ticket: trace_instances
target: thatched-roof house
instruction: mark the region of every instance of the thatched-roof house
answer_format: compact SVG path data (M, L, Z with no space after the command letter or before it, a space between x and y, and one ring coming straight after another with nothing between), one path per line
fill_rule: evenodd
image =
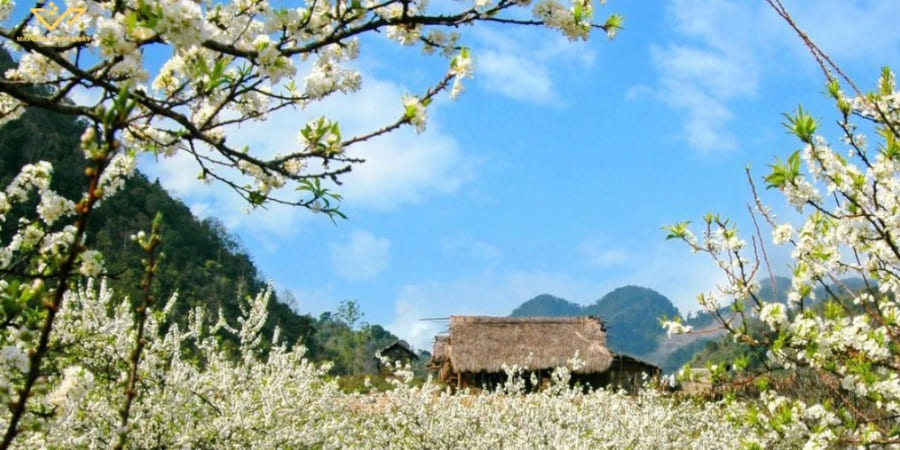
M409 363L415 360L418 360L418 357L406 341L399 340L376 352L374 358L378 360L378 367L380 372L383 369L381 361L385 359L391 362Z
M440 370L441 380L458 385L480 386L501 381L503 377L502 365L526 367L540 379L544 379L557 367L570 365L569 361L577 352L583 364L573 370L575 382L596 387L605 386L615 381L627 388L632 388L642 371L654 376L660 371L654 366L625 355L615 355L607 347L606 330L602 321L595 317L506 317L450 316L450 335L436 337L431 366ZM616 370L611 370L616 362Z
M455 369L460 372L500 372L503 364L525 366L535 370L556 368L567 364L577 351L586 364L576 373L602 372L609 368L613 357L606 344L606 331L602 322L594 317L501 317L451 316L450 323L451 360Z

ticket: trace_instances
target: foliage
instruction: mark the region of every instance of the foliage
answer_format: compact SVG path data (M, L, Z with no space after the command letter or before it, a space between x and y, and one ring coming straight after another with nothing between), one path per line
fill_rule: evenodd
M845 151L836 151L820 133L821 125L802 109L787 116L786 126L803 144L784 161L776 160L764 180L767 188L779 190L796 210L806 216L802 224L779 223L773 213L756 197L755 212L771 226L773 244L791 246L792 276L786 303L767 300L758 293L768 290L758 272L768 263L761 233L755 237L749 250L731 221L709 214L700 239L686 226L679 224L668 228L669 236L683 240L695 251L710 255L723 270L729 283L699 297L701 303L736 340L749 346L758 356L763 368L746 373L760 389L759 399L742 418L759 433L755 441L761 445L782 440L805 442L810 446L900 445L900 341L900 303L900 245L900 93L896 89L894 73L885 67L874 91L863 94L846 78L856 95L845 95L838 80L830 75L826 90L836 103L839 134ZM860 131L860 120L877 136L871 145ZM671 331L686 331L684 324L668 323ZM721 314L724 301L730 302L730 315ZM747 368L747 358L740 357L738 367ZM825 56L808 42L818 59ZM858 279L852 283L844 280L851 276Z
M358 304L355 300L344 300L340 305L338 310L335 314L323 313L315 325L320 347L314 358L320 361L330 361L333 365L331 373L344 376L348 375L373 374L378 372L375 356L376 352L400 339L378 324L370 324L361 322L363 315ZM421 369L417 374L422 375Z

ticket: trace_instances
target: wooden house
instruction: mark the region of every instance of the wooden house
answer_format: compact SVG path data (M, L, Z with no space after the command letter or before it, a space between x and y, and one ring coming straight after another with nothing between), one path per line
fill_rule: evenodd
M507 317L451 316L449 335L437 336L430 365L444 382L459 387L469 386L476 387L496 385L505 379L502 365L527 367L529 374L525 378L530 381L532 373L544 385L555 367L569 366L569 361L577 352L583 364L573 370L573 382L592 387L621 386L634 392L643 380L642 372L653 377L659 373L659 368L629 356L615 354L608 349L605 326L598 317Z
M612 363L606 373L605 380L605 386L616 388L620 387L630 392L638 392L646 377L650 379L657 379L661 374L660 368L648 362L623 354L614 354Z
M374 356L377 361L379 373L380 372L385 369L382 365L382 360L385 359L393 363L400 362L404 364L420 359L405 341L399 340L376 352L375 356Z

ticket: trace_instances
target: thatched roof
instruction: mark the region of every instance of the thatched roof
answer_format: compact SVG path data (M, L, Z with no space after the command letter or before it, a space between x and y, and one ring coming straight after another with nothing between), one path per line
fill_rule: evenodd
M550 369L565 365L577 351L586 364L576 373L602 372L608 369L612 361L612 355L607 346L604 324L596 317L502 317L450 316L450 356L453 367L458 372L500 372L503 364L526 366L533 370ZM434 351L437 355L437 343Z
M450 358L450 345L449 336L445 335L439 335L435 337L435 342L433 348L432 357L432 361L439 363L443 362Z
M418 360L418 356L411 348L408 343L402 340L398 340L393 343L376 352L376 358L380 356L396 355L402 355L410 359L414 359Z

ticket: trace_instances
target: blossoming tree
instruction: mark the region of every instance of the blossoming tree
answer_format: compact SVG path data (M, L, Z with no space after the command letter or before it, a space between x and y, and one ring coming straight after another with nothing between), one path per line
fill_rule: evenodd
M802 148L771 165L764 182L767 188L777 189L805 219L796 226L779 220L757 195L751 209L756 232L749 246L731 221L709 214L699 238L684 222L668 227L668 238L682 239L692 250L710 255L726 275L725 284L699 296L699 301L736 340L759 352L764 367L742 374L742 382L754 381L760 392L759 402L740 415L758 434L747 442L754 446L783 445L816 448L853 445L900 445L900 97L892 70L884 67L876 88L864 94L798 27L779 0L767 1L792 26L811 51L827 77L826 93L835 101L840 150L819 134L821 125L802 108L786 117L786 128L801 141ZM790 246L792 278L786 304L775 301L776 282L772 280L770 290L762 271L772 273L762 233L756 219L761 217L772 228L771 241L777 246ZM677 322L667 322L669 332L691 332L689 328ZM754 332L749 325L756 319L766 324L763 332ZM876 140L870 143L860 130L873 130ZM738 368L746 368L747 358L735 361ZM861 288L847 282L851 277L859 280ZM842 86L851 88L852 94L844 93Z
M66 407L68 400L84 398L78 384L101 377L86 366L91 359L81 342L98 337L89 327L59 328L60 314L74 314L65 305L72 295L84 300L76 311L95 311L100 297L87 291L73 293L86 277L102 276L102 256L83 245L92 210L122 187L140 152L166 157L183 151L195 160L202 180L224 183L254 207L275 201L341 217L340 196L326 187L364 160L346 153L349 147L407 125L424 130L428 103L443 90L455 97L462 89L462 80L472 74L472 59L458 29L481 22L553 28L573 40L586 39L594 28L612 37L621 26L622 18L614 13L602 23L595 23L593 0L573 0L568 6L554 0L476 0L472 3L430 4L423 0L309 0L296 7L275 7L265 0L198 2L184 0L99 2L74 0L61 7L44 1L17 10L13 0L0 0L0 37L4 46L17 51L18 65L0 76L0 125L16 118L27 108L42 108L81 119L86 127L80 142L86 159L84 197L67 200L49 187L53 169L46 161L28 165L0 195L0 220L14 208L36 207L35 212L20 219L9 241L0 243L0 357L1 449L8 448L23 431L38 437L49 420L81 410ZM290 152L269 157L251 148L235 146L227 137L229 128L291 106L303 108L336 93L355 93L364 81L352 65L368 35L381 32L403 46L415 46L448 59L448 68L427 91L398 99L398 117L383 127L358 136L344 137L338 123L323 116L300 127L296 148ZM179 348L149 344L158 331L150 311L158 308L149 287L156 271L158 232L134 237L146 254L144 296L132 313L118 311L115 317L132 317L128 329L119 330L130 344L110 348L115 357L101 376L112 377L120 399L114 417L99 416L92 423L99 438L81 429L88 445L124 446L150 382L174 382L151 374L178 367L172 359ZM162 351L168 362L148 366L147 350ZM252 348L252 325L235 332ZM217 401L196 389L192 393L211 405ZM149 420L141 431L151 437L156 422ZM150 55L167 55L169 60L156 65ZM532 5L530 17L517 11Z

